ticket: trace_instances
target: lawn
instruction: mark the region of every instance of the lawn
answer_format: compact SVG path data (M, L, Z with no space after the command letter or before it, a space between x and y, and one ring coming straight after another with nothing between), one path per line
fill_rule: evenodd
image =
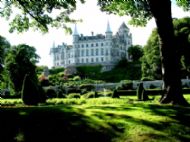
M3 142L186 142L190 141L190 107L185 107L166 105L159 105L157 96L153 101L142 102L144 101L136 101L136 97L125 97L118 99L107 98L89 99L54 99L48 100L47 105L35 106L24 106L20 104L21 100L0 100L1 105L0 112L0 120L1 124L0 129L0 141ZM185 95L185 96L190 104L190 95Z

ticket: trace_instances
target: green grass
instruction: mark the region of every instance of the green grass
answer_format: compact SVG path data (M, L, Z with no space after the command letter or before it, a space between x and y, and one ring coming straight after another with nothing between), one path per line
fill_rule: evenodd
M35 106L25 106L21 105L21 100L4 100L6 104L0 99L0 103L4 105L0 108L0 118L1 126L0 141L5 142L46 142L64 142L62 141L71 142L186 142L190 141L190 107L185 107L166 105L159 105L157 96L153 101L142 102L144 101L136 101L134 97L124 97L119 99L105 98L83 99L54 99L48 100L47 105ZM185 95L186 98L190 104L190 95ZM17 105L13 105L13 101L17 103ZM11 101L12 106L7 104Z

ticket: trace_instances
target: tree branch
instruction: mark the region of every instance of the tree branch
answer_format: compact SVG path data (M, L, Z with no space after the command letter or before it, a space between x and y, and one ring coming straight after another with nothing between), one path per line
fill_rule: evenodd
M20 5L21 7L22 5L22 7L26 13L30 15L35 21L41 25L47 30L48 30L47 26L37 17L32 14L25 6L23 2L21 0L17 0Z

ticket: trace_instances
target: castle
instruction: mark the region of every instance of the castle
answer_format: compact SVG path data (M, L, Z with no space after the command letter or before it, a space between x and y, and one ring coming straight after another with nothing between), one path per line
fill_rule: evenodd
M85 36L82 34L79 35L76 25L75 26L73 34L73 45L68 45L64 43L55 47L55 44L50 50L50 54L53 58L53 67L64 67L64 68L80 66L87 65L102 65L102 71L106 71L110 70L114 67L117 62L123 58L125 58L129 60L128 52L128 48L132 45L132 35L129 30L129 29L123 21L117 32L114 36L111 30L109 22L107 24L107 28L105 32L105 35L99 34L95 35L94 36L93 31L91 36Z

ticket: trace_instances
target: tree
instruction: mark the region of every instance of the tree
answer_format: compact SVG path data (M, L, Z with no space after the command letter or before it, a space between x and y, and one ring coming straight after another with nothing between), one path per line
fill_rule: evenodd
M128 49L129 56L130 56L133 61L138 61L143 55L143 51L142 46L138 45L132 45L134 46L130 46Z
M147 21L151 19L152 18L154 18L157 26L158 35L159 35L160 48L162 67L162 73L164 84L164 92L161 99L160 100L161 103L169 103L182 105L186 105L188 104L182 94L182 90L180 74L180 62L178 53L174 37L174 31L172 22L171 7L171 1L169 0L130 0L126 1L110 0L104 1L106 0L98 0L98 3L103 11L107 11L111 13L122 15L128 15L132 17L132 19L131 23L135 25L146 25ZM184 1L177 0L177 4L182 7L186 10L190 10L190 5L188 0L182 0Z
M190 75L190 17L186 17L184 18L178 19L174 19L173 24L174 22L175 35L176 39L175 40L177 41L176 45L177 45L180 57L181 63L181 65L182 75L181 75L183 78Z
M76 67L77 71L77 74L79 74L81 78L87 78L85 77L89 78L93 78L97 76L96 75L100 73L102 68L102 66L100 65L96 65L94 66L80 66Z
M22 89L23 81L26 74L32 78L37 82L36 68L35 64L38 61L39 57L35 52L36 52L35 48L24 44L22 44L20 45L11 47L11 48L6 58L5 63L6 68L8 71L11 79L14 85L14 88L17 93L21 93L20 92Z
M7 88L9 84L9 80L6 70L4 68L4 61L8 51L10 47L10 43L2 36L0 36L0 88Z
M149 37L149 38L146 44L143 49L144 49L144 54L142 58L142 78L159 79L161 79L161 73L162 75L161 68L161 62L159 48L159 39L158 34L156 29L154 29Z
M4 39L4 37L0 35L0 69L4 63L4 59L9 48L10 48L10 44L6 39L5 37Z
M173 20L174 28L175 38L177 49L179 52L180 62L181 60L180 64L181 72L182 70L181 78L186 78L184 77L189 76L190 68L190 58L189 60L190 54L190 42L189 38L190 34L190 18L188 17L184 17L186 18L174 19ZM156 29L154 29L148 40L146 45L144 47L144 55L142 59L142 77L146 77L156 79L161 79L161 63L159 49L159 41L158 34Z
M16 31L21 32L27 31L29 28L38 29L39 29L44 32L48 32L49 27L61 27L66 29L66 31L71 32L71 31L72 30L67 27L66 23L79 21L80 20L75 20L70 18L69 16L76 8L76 1L74 0L1 0L0 3L0 16L6 18L4 19L9 20L10 30L10 32ZM84 0L80 0L81 3L84 3Z

